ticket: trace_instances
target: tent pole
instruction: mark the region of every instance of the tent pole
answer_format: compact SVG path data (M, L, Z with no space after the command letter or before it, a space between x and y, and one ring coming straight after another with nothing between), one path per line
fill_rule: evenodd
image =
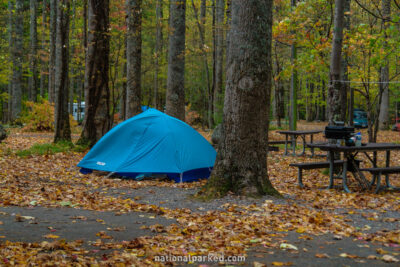
M183 181L183 173L180 173L180 183L184 182Z
M106 178L110 178L111 176L115 174L115 172L113 172L109 173L106 177Z

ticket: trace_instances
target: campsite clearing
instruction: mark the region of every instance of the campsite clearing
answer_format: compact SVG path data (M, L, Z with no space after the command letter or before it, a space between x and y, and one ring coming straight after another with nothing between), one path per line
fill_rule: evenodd
M76 166L85 153L73 152L31 156L24 158L14 155L17 150L26 149L37 143L51 143L51 135L21 132L13 129L9 137L0 146L1 155L0 168L1 181L0 186L0 254L5 264L28 262L39 264L44 262L87 263L114 264L120 262L151 266L155 265L156 256L169 255L207 255L211 253L222 254L227 257L245 255L247 260L237 266L263 266L256 264L304 266L370 265L377 266L396 266L400 251L400 209L398 192L384 192L380 194L357 191L354 183L354 193L348 194L340 190L320 190L330 179L319 170L313 170L305 174L303 180L306 188L302 189L296 185L297 170L287 166L300 158L282 156L282 152L271 152L268 162L270 179L274 185L283 195L283 199L268 197L260 199L249 199L231 196L208 202L199 202L191 197L206 182L176 183L166 180L146 180L140 181L106 178L98 174L82 175ZM380 137L400 141L398 133L382 132ZM399 155L393 154L392 161L400 161ZM399 185L400 180L394 176L393 185ZM271 132L271 138L279 137L279 133ZM204 262L210 266L218 263ZM188 262L177 262L179 266Z

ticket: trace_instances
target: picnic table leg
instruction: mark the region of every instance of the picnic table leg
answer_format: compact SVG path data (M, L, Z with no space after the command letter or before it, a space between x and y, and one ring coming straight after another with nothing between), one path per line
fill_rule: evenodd
M311 147L311 157L314 157L314 149L315 148ZM313 134L311 134L310 138L310 142L312 145L313 141Z
M293 135L292 144L293 152L293 156L296 156L296 150L297 136Z
M390 163L390 150L387 150L386 153L386 167L389 167ZM389 178L389 174L386 174L385 178L386 184L386 185L388 188L392 188L391 184L390 186Z
M285 150L284 155L288 155L288 136L289 135L285 134Z
M306 140L306 139L305 135L302 135L301 137L303 140L303 149L301 154L299 155L305 155Z
M329 170L330 182L328 188L328 189L332 189L334 186L334 153L331 149L328 153L329 157L329 161L330 165Z
M347 193L351 193L351 191L349 189L347 185L347 175L348 161L347 156L349 155L345 154L345 160L343 165L342 178L343 188Z
M381 173L379 172L377 176L377 184L375 192L376 194L379 193L379 192L381 188L380 183L381 185Z
M298 168L298 182L300 187L303 188L304 188L304 184L302 182L302 169L300 168Z

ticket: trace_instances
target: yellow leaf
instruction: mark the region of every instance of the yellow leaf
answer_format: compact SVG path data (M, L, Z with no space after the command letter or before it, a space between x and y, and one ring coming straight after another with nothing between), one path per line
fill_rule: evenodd
M51 239L55 239L59 238L59 236L51 234L48 234L43 237Z

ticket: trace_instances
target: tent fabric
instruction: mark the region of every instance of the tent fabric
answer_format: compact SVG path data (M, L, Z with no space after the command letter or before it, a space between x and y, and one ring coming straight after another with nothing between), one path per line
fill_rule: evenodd
M209 142L190 126L182 121L151 108L142 113L117 125L101 138L82 160L78 165L81 169L81 173L87 173L94 170L113 172L124 176L135 177L139 174L145 173L164 174L176 181L192 181L201 178L208 178L210 174L216 158L216 152Z

